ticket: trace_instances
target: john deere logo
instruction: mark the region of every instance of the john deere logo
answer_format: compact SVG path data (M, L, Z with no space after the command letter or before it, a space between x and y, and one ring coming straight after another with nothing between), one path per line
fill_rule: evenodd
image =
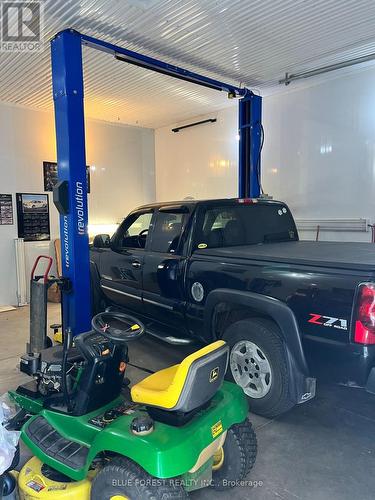
M209 380L210 382L211 383L218 379L219 373L219 367L217 367L212 370L211 371Z

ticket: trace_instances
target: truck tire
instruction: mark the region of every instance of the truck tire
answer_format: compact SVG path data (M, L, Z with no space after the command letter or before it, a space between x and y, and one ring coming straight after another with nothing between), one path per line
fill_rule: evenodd
M284 343L279 329L273 321L261 318L248 318L233 323L225 330L223 338L229 345L231 350L227 374L228 379L235 382L242 387L249 400L250 411L269 418L275 417L295 406L289 395L289 374Z

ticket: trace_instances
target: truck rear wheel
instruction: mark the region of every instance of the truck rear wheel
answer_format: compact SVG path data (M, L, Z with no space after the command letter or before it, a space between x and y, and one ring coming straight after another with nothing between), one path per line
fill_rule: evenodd
M229 365L226 377L240 385L249 399L250 411L266 417L272 418L290 409L294 404L289 396L289 374L287 366L285 347L279 330L276 324L269 320L258 318L248 318L233 323L225 331L223 337L231 348Z

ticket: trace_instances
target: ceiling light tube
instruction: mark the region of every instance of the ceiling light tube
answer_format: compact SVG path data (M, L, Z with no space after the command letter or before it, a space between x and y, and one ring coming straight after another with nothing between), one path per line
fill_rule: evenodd
M199 125L207 123L214 123L218 120L215 118L210 118L212 119L208 119L196 122L182 126L175 128L172 129L172 132L176 133L180 131L181 130Z

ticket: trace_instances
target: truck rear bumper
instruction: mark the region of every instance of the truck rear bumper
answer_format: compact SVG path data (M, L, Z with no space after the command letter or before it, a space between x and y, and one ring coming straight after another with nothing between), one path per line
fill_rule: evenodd
M373 367L370 371L369 378L368 376L367 382L365 387L366 391L370 393L375 394L375 367Z
M329 382L338 382L346 385L364 387L370 392L375 393L375 345L371 345L367 346L353 343L343 344L318 341L310 341L305 343L305 351L310 369L317 377Z

